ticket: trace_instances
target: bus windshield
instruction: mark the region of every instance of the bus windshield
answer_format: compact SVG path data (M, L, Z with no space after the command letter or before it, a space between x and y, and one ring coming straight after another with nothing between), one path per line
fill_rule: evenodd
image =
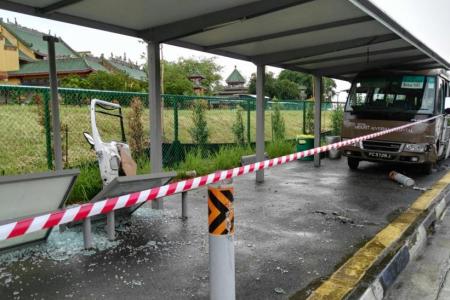
M435 103L436 78L431 76L413 75L391 75L387 76L369 77L357 78L353 83L347 103L346 107L346 111L359 112L377 112L402 113L425 114L433 114Z

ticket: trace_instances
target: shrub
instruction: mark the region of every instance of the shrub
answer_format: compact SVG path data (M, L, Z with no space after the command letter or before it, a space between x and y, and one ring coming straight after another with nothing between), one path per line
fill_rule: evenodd
M184 161L179 164L177 170L179 170L178 178L182 178L187 171L195 170L197 173L197 175L201 175L209 173L213 169L211 161L209 161L209 157L205 159L201 149L197 148L187 153Z
M312 102L305 102L306 107L305 120L305 133L309 134L313 134L314 132L314 103Z
M208 139L209 135L207 123L205 116L205 112L207 108L207 102L204 100L197 100L199 101L194 101L192 118L193 126L189 129L189 133L191 136L193 143L200 145L202 147L208 143Z
M151 171L150 159L149 158L147 155L141 155L134 160L136 160L137 168L137 174L149 174Z
M242 109L243 108L239 107L236 112L235 120L232 126L232 131L234 135L234 139L236 144L240 145L244 145L245 143L245 131L243 119L242 114Z
M144 109L142 102L139 98L135 97L132 101L130 106L131 110L128 116L129 136L129 141L130 147L135 158L139 156L144 152L145 148L145 143L144 130L142 120L142 114Z
M272 123L273 139L276 141L280 141L285 139L286 130L285 129L285 122L283 117L281 114L280 106L279 103L274 103L272 107L273 107L272 119Z
M78 177L70 194L70 196L66 204L81 203L90 201L96 194L100 192L103 187L98 165L96 162L94 163L87 164L80 167L80 173Z
M240 160L241 156L248 155L254 152L250 147L234 146L229 146L227 147L221 147L217 153L216 153L212 159L214 167L213 170L223 170L230 169L236 167L240 165Z
M199 176L211 173L217 170L227 170L239 166L241 156L255 153L251 147L230 146L226 146L219 149L219 150L216 154L205 157L200 148L194 150L187 153L184 161L179 164L177 169L178 173L177 178L179 179L187 177L185 172L195 170L198 176Z
M285 155L290 154L294 152L295 146L293 142L291 141L283 140L277 140L279 141L274 141L268 144L266 148L269 157L272 158L279 157Z
M339 105L338 106L331 114L331 119L333 135L337 136L341 136L343 124L344 112L343 106Z

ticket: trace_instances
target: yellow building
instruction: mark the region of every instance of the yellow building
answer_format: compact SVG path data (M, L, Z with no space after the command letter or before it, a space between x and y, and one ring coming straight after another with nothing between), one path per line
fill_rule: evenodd
M12 73L17 72L25 65L42 60L45 60L48 54L47 51L47 44L43 39L44 33L28 28L21 26L17 23L5 22L0 19L0 82L6 84L21 84L21 79L10 75ZM77 53L73 50L63 41L55 45L55 50L57 58L73 58L78 57Z

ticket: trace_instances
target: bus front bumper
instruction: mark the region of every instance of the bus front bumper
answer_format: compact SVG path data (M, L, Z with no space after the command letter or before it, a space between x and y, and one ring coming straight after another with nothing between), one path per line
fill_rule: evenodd
M381 162L405 163L410 164L421 164L431 162L433 162L432 156L430 152L419 153L405 152L394 152L374 151L361 149L360 147L351 146L347 146L342 148L343 154L345 156L357 159L362 161Z

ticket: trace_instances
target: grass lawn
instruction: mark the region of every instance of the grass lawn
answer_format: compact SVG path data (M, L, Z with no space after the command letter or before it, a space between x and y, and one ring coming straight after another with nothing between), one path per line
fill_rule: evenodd
M46 156L45 129L40 123L37 107L33 105L1 105L0 110L0 136L2 140L0 147L0 175L17 174L35 171L46 171ZM95 160L95 155L85 140L82 134L84 131L91 132L89 112L88 106L79 107L62 105L60 109L62 124L66 124L69 131L62 134L64 147L68 142L68 154L69 166L75 166L85 162ZM206 111L206 118L210 135L209 142L214 143L232 143L234 139L231 128L235 118L236 110L216 109ZM118 119L99 114L97 123L102 137L105 141L113 139L119 139L119 124ZM299 111L286 110L281 112L286 125L286 138L292 138L301 133L303 112ZM191 143L189 129L192 125L192 110L179 110L179 138L182 143ZM173 142L174 134L174 111L167 108L164 112L164 142ZM271 111L265 111L265 140L272 140L271 117ZM330 111L322 113L322 125L324 131L330 129ZM253 110L250 115L251 123L250 127L253 142L256 134L255 121L255 113ZM147 109L143 114L145 134L148 135L149 114ZM128 127L127 119L130 109L124 108L126 131ZM244 127L247 127L247 112L243 111Z

